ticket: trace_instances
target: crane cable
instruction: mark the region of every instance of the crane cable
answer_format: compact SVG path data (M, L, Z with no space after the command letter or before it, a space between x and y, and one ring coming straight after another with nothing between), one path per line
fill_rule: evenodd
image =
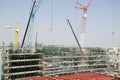
M113 0L113 4L112 13L112 46L114 46L114 33L115 35L114 28L114 21L115 13L114 15L115 11L115 0Z
M53 31L53 0L51 0L51 29L49 30Z

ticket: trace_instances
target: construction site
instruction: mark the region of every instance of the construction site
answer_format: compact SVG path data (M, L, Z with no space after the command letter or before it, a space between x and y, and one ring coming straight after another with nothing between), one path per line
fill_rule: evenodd
M92 79L99 80L119 80L119 74L120 76L119 69L118 60L116 64L114 58L112 59L109 55L108 57L108 53L105 49L97 48L88 48L84 49L86 55L84 55L84 56L80 53L79 48L75 48L73 47L69 48L57 46L48 46L50 47L36 48L30 48L24 51L23 53L21 50L17 50L11 49L3 50L2 61L3 74L2 75L2 80L43 80L84 80L94 80ZM48 50L46 49L49 49L54 52L47 52ZM54 48L57 47L56 51L54 51ZM32 49L34 51L29 51ZM112 61L110 63L110 60L114 60ZM114 65L118 64L117 65L117 66ZM34 50L35 49L37 50ZM65 50L66 49L68 50Z
M80 37L80 41L72 24L71 23L70 18L65 20L69 29L70 29L73 37L77 46L71 46L51 45L43 45L45 44L39 45L38 42L38 33L36 32L35 36L35 40L32 36L33 32L32 30L34 29L33 25L35 18L34 18L39 8L44 0L30 0L32 1L32 5L30 9L30 12L26 27L24 27L24 31L23 35L22 42L19 41L19 36L20 34L18 24L15 28L15 41L14 46L3 46L5 45L0 46L1 72L1 80L120 80L120 47L102 48L104 47L86 47L84 46L86 38L86 26L88 10L92 3L96 1L97 0L88 0L87 5L84 5L80 2L76 2L75 5L75 9L77 9L81 11L83 11L81 27L79 35ZM32 41L32 37L35 41L35 45L33 47ZM5 26L5 28L12 28L9 26ZM115 34L113 31L112 33L113 37ZM54 23L50 24L53 25L53 24Z

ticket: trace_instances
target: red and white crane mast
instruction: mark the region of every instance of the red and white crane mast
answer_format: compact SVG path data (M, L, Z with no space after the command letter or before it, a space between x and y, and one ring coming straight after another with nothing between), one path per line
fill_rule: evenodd
M88 4L89 5L85 6L79 2L77 2L75 3L79 5L74 8L83 9L84 11L84 13L82 19L82 27L80 37L80 43L82 47L83 47L85 39L85 35L86 27L87 13L88 8L92 2L94 0L89 0Z

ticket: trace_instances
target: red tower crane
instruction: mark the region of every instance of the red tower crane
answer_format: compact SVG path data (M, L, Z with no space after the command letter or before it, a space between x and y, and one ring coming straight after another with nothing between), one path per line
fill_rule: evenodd
M83 47L85 39L85 34L86 26L87 14L88 7L89 7L93 0L89 0L88 4L89 5L85 6L79 2L77 2L75 3L79 5L74 8L83 9L84 11L84 12L82 20L82 28L80 38L80 43L82 47Z

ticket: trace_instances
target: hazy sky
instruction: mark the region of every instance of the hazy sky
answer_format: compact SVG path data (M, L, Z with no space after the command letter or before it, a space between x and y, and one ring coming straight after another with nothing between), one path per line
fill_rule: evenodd
M47 44L60 45L64 45L73 46L73 45L77 46L76 42L70 29L68 23L67 25L66 19L70 19L70 21L76 33L78 38L80 38L80 33L82 22L82 20L83 10L75 9L74 7L76 6L75 2L77 1L83 3L83 4L87 4L88 0L43 0L43 1L38 11L35 16L34 28L35 27L39 28L39 30L34 29L33 31L32 40L33 44L35 41L35 33L38 32L38 42L40 43ZM87 20L86 31L85 46L98 46L107 47L116 46L120 46L120 0L94 0L88 10ZM24 29L22 28L26 27L30 12L30 11L32 4L32 0L0 0L0 44L1 46L3 41L7 44L11 43L9 42L14 42L15 32L16 23L19 22L18 26L20 27L19 40L20 44L21 42L23 37ZM5 29L2 27L6 25L8 25L14 27L11 29ZM114 32L115 33L113 37L112 32ZM50 28L53 28L53 30L50 30Z

